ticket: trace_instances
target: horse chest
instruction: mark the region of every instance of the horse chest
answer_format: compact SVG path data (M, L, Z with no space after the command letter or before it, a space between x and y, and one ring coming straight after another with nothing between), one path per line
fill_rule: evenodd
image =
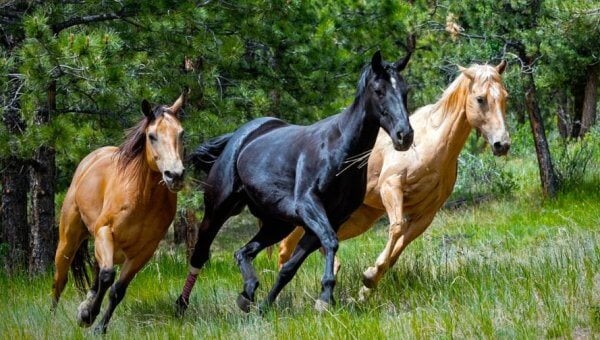
M131 257L148 246L157 244L165 235L174 217L175 211L175 204L167 199L153 202L154 209L148 209L141 206L135 206L128 212L127 217L113 226L113 236L119 248L124 252L127 257Z

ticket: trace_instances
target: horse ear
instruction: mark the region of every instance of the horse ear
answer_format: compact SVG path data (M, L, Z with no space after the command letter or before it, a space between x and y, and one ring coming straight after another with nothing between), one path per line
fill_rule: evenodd
M371 66L373 70L376 74L385 74L385 70L382 61L381 51L377 50L379 51L376 51L372 58L371 62Z
M472 80L475 78L475 75L472 70L465 68L459 65L458 66L458 67L461 73L467 77Z
M145 99L144 98L141 104L142 111L146 117L151 119L153 118L151 104Z
M183 107L184 107L187 99L187 96L189 92L189 88L185 87L182 93L172 106L169 108L173 115L177 116L178 111Z
M501 74L504 72L507 65L506 59L505 61L504 59L495 67L498 73Z
M394 63L394 69L398 72L400 72L405 69L405 68L409 61L412 54L412 53L409 52L404 58L400 59Z

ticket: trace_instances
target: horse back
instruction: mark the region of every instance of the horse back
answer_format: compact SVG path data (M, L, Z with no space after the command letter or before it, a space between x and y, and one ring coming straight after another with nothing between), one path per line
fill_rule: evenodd
M218 196L225 196L232 192L238 191L239 179L236 168L237 161L242 149L257 137L274 129L288 125L287 123L276 118L268 117L253 120L243 125L234 132L223 151L212 167L207 177L205 189L205 195L210 199L220 200Z

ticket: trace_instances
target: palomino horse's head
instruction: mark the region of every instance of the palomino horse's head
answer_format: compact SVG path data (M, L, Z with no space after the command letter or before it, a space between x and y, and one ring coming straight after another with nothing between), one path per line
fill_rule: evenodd
M507 91L505 89L502 82L501 76L506 66L504 59L498 66L482 65L475 65L468 68L459 67L463 75L471 80L466 101L466 111L467 119L471 125L482 133L491 147L495 156L505 155L509 150L511 141L505 123Z
M407 103L407 94L408 88L400 73L406 66L410 58L410 54L392 64L382 60L381 54L378 50L373 56L371 62L371 68L373 72L367 81L366 88L367 102L371 111L378 117L380 126L388 133L391 138L394 148L399 151L403 151L409 148L413 141L414 134L408 118Z
M175 192L181 190L183 186L184 168L182 161L183 157L183 129L177 115L184 104L187 91L178 98L172 106L168 107L163 105L159 105L152 107L148 101L143 100L142 105L142 110L148 119L149 123L146 128L145 155L147 161L151 169L161 173L164 181L170 191Z

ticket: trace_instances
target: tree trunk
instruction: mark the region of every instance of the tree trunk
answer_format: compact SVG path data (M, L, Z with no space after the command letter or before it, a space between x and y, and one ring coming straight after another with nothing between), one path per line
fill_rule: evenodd
M595 124L596 120L597 91L599 70L599 63L594 65L588 66L587 79L585 87L581 118L581 129L578 137L583 137L591 128Z
M187 221L187 230L186 241L187 249L186 254L187 252L187 258L189 259L194 249L197 239L197 226L198 222L196 218L195 213L191 210L186 210L185 217Z
M173 224L174 232L173 242L177 245L184 243L186 239L187 233L187 228L188 222L186 219L186 214L187 210L177 212L175 220Z
M34 274L44 272L52 265L56 249L57 239L57 229L55 225L54 189L55 177L55 152L53 148L45 146L41 146L36 152L35 159L36 166L32 167L31 174L32 225L31 226L31 253L29 261L29 273Z
M5 268L8 273L13 273L27 268L27 263L29 251L29 227L27 221L27 202L28 180L27 172L28 167L25 161L16 157L12 156L4 160L4 167L2 177L2 212L1 217L4 228L4 238L8 246L8 250L5 264Z
M561 89L556 93L557 105L557 128L560 135L564 140L570 136L570 127L571 127L569 115L567 96L565 90Z
M29 260L29 272L32 274L43 272L50 267L53 262L56 246L58 233L55 225L54 188L56 168L55 161L55 151L51 146L43 145L36 150L34 161L35 166L32 167L31 174L32 223L31 230L31 252ZM36 116L36 124L41 125L48 124L50 120L50 114L55 110L56 82L52 81L48 89L48 99L47 108L39 109Z
M543 195L552 198L556 197L559 184L553 165L549 148L538 104L534 78L532 73L522 73L525 93L525 101L528 113L536 150L540 173Z
M2 175L2 203L0 207L0 224L4 226L4 233L3 237L8 246L4 267L8 273L26 269L29 251L29 227L27 219L28 167L28 161L15 155L4 155L1 161ZM21 115L20 108L20 97L19 90L22 85L21 79L15 78L7 80L11 83L8 93L2 99L4 110L2 117L2 121L10 135L20 135L25 131L27 126Z

